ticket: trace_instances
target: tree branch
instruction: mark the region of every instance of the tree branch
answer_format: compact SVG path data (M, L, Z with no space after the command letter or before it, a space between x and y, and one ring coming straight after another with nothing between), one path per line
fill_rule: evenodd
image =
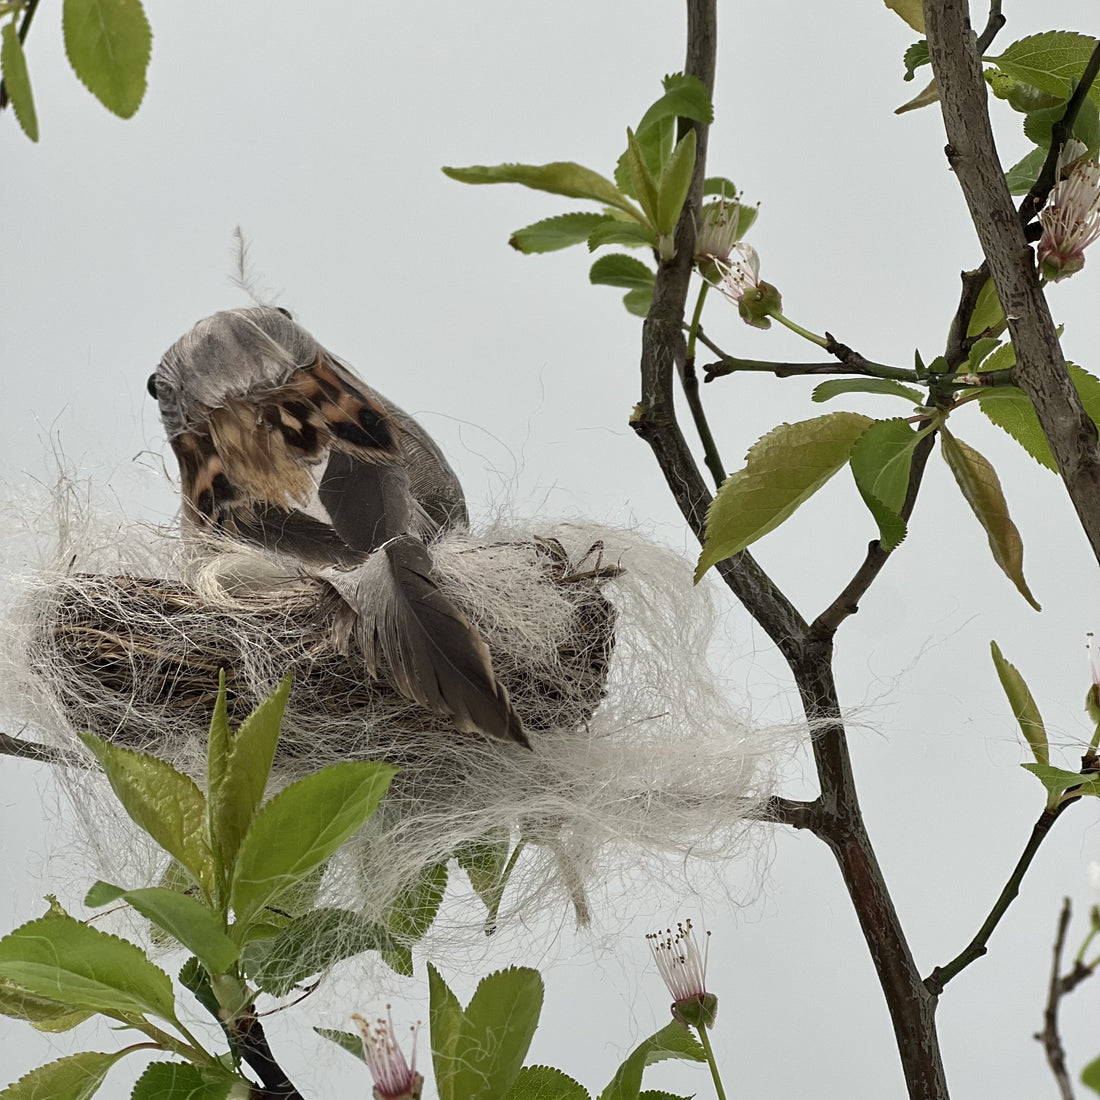
M226 1024L226 1031L232 1042L236 1043L242 1058L256 1073L263 1085L262 1096L267 1100L303 1100L301 1095L276 1061L268 1043L263 1027L253 1008L249 1006L244 1012Z
M1050 312L1040 286L1034 260L1007 188L996 151L987 111L985 87L969 21L967 0L923 0L927 38L948 140L947 157L958 177L1004 310L1017 361L1016 380L1033 404L1083 529L1100 562L1100 460L1096 426L1085 412L1069 375Z
M0 755L38 761L51 764L75 767L86 769L93 766L88 759L76 753L16 737L0 732Z
M1042 1042L1047 1060L1059 1089L1061 1100L1075 1100L1065 1061L1065 1055L1058 1029L1058 1011L1063 990L1060 976L1062 955L1071 915L1071 903L1068 897L1063 900L1052 955L1052 963L1047 1002L1044 1013L1044 1030L1034 1035L1035 1039Z

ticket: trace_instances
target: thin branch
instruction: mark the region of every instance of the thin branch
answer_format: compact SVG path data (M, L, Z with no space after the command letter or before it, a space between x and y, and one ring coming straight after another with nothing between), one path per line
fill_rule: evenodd
M86 769L93 765L88 759L76 753L15 737L0 731L0 755L8 756L57 765L76 767Z
M944 966L937 966L925 980L925 984L932 993L939 995L950 980L973 962L987 953L989 939L1013 901L1018 895L1021 882L1038 850L1054 823L1067 807L1078 799L1071 798L1062 802L1053 810L1044 810L1036 822L1026 845L1013 871L984 922L972 940L961 953Z
M1074 1094L1065 1061L1065 1053L1058 1030L1058 1013L1060 1000L1063 992L1060 974L1062 956L1071 915L1071 900L1067 897L1063 902L1052 953L1052 962L1047 1001L1044 1013L1044 1030L1033 1037L1043 1044L1047 1060L1059 1089L1061 1100L1074 1100Z
M789 826L796 829L807 829L815 832L818 822L817 804L813 802L794 800L779 796L770 796L761 809L751 816L758 820Z
M267 1100L304 1100L301 1095L274 1058L261 1023L251 1005L244 1013L227 1022L225 1026L230 1039L237 1044L242 1058L258 1076L263 1086L263 1097Z
M978 37L976 44L977 51L980 55L986 52L1000 30L1005 24L1006 20L1001 10L1002 6L1002 0L991 0L989 13L986 26Z
M968 360L970 350L979 335L968 336L968 331L980 293L989 279L989 266L986 260L978 268L960 273L962 285L959 303L951 323L945 353L945 358L949 372L955 370Z
M704 460L718 488L726 480L727 472L719 453L704 410L700 396L698 379L693 358L685 358L680 374L683 391L704 451Z
M1028 244L998 161L987 109L986 89L970 26L967 0L923 0L926 34L948 139L947 158L960 183L1006 318L1017 361L1016 379L1034 407L1095 558L1100 562L1100 456L1096 426L1085 411L1068 373L1052 317L1040 285L1032 250Z
M17 33L20 44L25 43L39 0L27 0L22 20L18 29ZM8 92L4 81L0 78L0 112L8 104L9 100Z

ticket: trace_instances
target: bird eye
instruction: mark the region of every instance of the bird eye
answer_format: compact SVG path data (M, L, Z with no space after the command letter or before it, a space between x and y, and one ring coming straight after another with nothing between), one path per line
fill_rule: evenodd
M147 381L147 390L151 397L157 400L157 376L155 371L154 373L150 375Z
M293 320L292 315L289 310L283 307L275 307L279 313L283 315L287 318Z

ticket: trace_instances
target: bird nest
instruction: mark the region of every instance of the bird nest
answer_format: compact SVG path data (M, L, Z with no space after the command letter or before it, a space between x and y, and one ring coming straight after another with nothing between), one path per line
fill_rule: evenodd
M369 678L357 648L342 653L333 627L342 610L340 598L324 580L285 576L265 587L214 584L127 575L73 573L38 592L37 631L30 644L29 663L72 728L91 730L104 738L171 758L196 753L206 734L217 693L219 671L224 669L231 720L239 721L289 670L294 684L279 751L283 763L315 766L337 759L380 757L402 764L445 741L469 739L439 717L408 701L384 678ZM479 630L489 646L495 670L529 733L537 737L554 730L583 728L603 698L614 641L615 610L601 589L623 570L603 560L601 543L571 555L556 538L482 545L454 537L434 551L440 586Z

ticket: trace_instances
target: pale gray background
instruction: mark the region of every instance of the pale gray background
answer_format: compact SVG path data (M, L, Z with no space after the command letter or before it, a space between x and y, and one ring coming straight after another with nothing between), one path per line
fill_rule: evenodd
M197 1L149 6L156 35L148 98L132 122L109 117L66 70L55 4L43 4L28 48L43 137L33 148L4 114L0 263L3 279L4 480L17 486L45 473L54 439L81 473L116 487L130 516L166 522L176 505L157 458L167 448L144 382L164 348L202 315L244 300L227 282L232 227L244 226L265 281L306 326L430 428L462 475L475 517L505 498L522 510L644 522L674 546L689 547L650 454L626 425L637 391L638 325L608 288L588 288L581 251L525 258L505 246L512 229L579 204L516 189L469 189L445 179L439 165L575 159L607 172L665 73L683 66L683 5L652 2L366 4L337 0L307 7ZM910 536L838 640L839 678L845 704L860 710L851 745L871 832L922 970L947 960L973 935L1014 861L1043 802L987 656L992 637L1026 674L1067 763L1086 741L1084 632L1096 628L1097 573L1060 485L973 411L958 430L997 463L1026 546L1028 576L1045 612L1031 612L999 572L942 463L934 458ZM884 361L909 364L915 344L930 358L941 349L961 270L979 259L934 109L898 118L891 111L924 83L901 83L901 52L916 36L875 0L844 5L792 1L723 6L711 171L730 175L763 210L751 236L792 317ZM885 1007L833 861L812 837L777 831L767 877L743 907L646 891L633 919L613 913L596 941L567 933L547 950L548 1007L532 1053L600 1089L632 1042L664 1022L666 1001L640 936L654 923L693 913L713 928L711 985L722 1001L716 1040L731 1097L897 1097L903 1090ZM1084 868L1100 851L1091 803L1060 821L988 955L946 992L938 1017L955 1097L1050 1097L1056 1094L1036 1042L1057 908L1064 892L1078 900L1079 932L1090 897ZM849 576L874 530L845 475L755 549L805 613L815 614ZM0 770L0 929L37 915L51 879L56 800L46 768L7 759ZM738 378L705 391L728 464L774 423L817 415L807 381ZM790 682L764 636L731 604L735 693L762 721L787 719L798 707ZM366 1073L313 1041L309 1003L277 1028L278 1051L312 1096L367 1096ZM1096 372L1098 252L1083 273L1051 294L1069 356ZM107 1049L119 1039L87 1028L53 1039L0 1017L0 1079L5 1082L78 1044ZM1049 27L1098 32L1090 0L1014 2L1000 43ZM709 318L710 333L735 354L816 359L815 350L784 331L752 332L731 313ZM1074 1071L1100 1051L1099 987L1085 987L1068 1003L1064 1027ZM709 1095L704 1071L689 1067L653 1075L652 1085ZM1025 151L1016 116L1000 111L1006 163ZM421 981L397 993L400 1019L424 1013ZM373 1011L384 1003L365 986L344 1007ZM101 1095L128 1096L124 1068ZM867 398L857 407L886 415L889 401ZM474 975L457 973L456 986L468 997Z

